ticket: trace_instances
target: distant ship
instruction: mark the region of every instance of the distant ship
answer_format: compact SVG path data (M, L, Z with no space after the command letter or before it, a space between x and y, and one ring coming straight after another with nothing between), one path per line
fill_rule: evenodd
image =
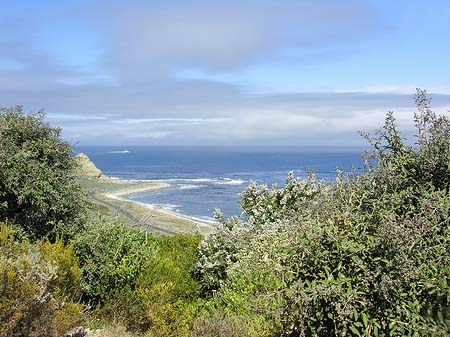
M130 153L130 151L128 150L115 150L113 151L108 152L114 154Z

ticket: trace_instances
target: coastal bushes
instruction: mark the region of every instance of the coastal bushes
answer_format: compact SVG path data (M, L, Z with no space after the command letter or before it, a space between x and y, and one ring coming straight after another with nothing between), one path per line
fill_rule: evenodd
M33 240L51 235L54 237L58 235L70 239L80 228L85 210L85 199L80 187L76 182L74 169L76 164L72 157L72 146L60 138L61 130L44 122L45 113L41 112L25 114L20 106L13 108L0 108L0 221L8 219L8 224L15 227L17 236L27 237Z
M222 317L223 322L236 317L248 317L247 330L251 331L255 317L263 322L270 336L447 336L450 332L450 228L449 223L450 131L448 118L434 115L424 92L419 90L416 96L418 111L414 117L418 136L416 144L406 144L397 129L392 112L387 115L385 125L372 136L365 135L374 148L366 155L367 163L362 173L340 174L334 184L326 184L310 176L306 181L289 176L284 189L253 184L241 195L241 204L247 216L245 223L234 219L223 222L221 229L201 243L197 275L208 299L201 317L210 322L218 310L225 313Z
M416 96L417 112L414 119L418 137L408 143L398 131L393 114L388 112L384 125L372 135L364 134L373 149L365 154L366 163L360 172L339 173L333 183L320 181L312 173L304 180L289 174L283 187L252 184L240 195L240 203L245 215L225 220L219 212L217 230L206 238L191 234L155 237L111 221L88 222L82 217L84 205L82 198L73 204L81 209L73 212L63 206L80 190L75 186L73 196L57 183L57 176L32 175L36 167L59 167L58 161L46 147L51 141L36 140L27 134L53 135L56 143L60 134L44 123L41 115L25 116L20 109L1 111L0 135L8 135L0 144L0 157L18 150L18 162L4 161L0 174L0 336L60 336L78 321L88 325L115 325L120 336L126 330L136 336L253 336L449 336L450 327L450 120L434 114L424 91L418 91ZM67 173L67 188L72 186L72 163L67 163ZM65 157L70 151L61 143L53 150ZM14 134L14 123L24 123L24 130ZM20 142L28 136L32 140Z
M191 275L197 260L197 248L201 239L200 235L184 234L155 238L135 229L128 228L118 223L100 222L86 225L69 245L57 239L53 244L44 239L32 243L14 240L13 231L2 223L0 229L0 336L60 336L76 323L110 325L112 321L139 335L144 333L148 336L189 336L194 312L193 304L198 297L197 283Z
M118 223L112 223L102 221L85 225L84 231L79 232L75 238L75 251L77 255L79 263L83 270L84 277L82 282L85 295L87 299L97 302L103 302L112 296L115 291L126 291L126 289L133 289L137 278L145 267L146 259L153 255L154 247L154 242L152 237L146 243L145 236L136 229L128 228Z
M197 260L197 248L201 239L199 235L183 234L159 238L152 237L137 229L128 228L118 223L100 222L87 225L84 231L79 233L75 239L75 248L84 276L82 282L85 298L96 310L95 316L118 321L133 331L146 331L160 336L163 331L178 331L177 335L187 334L189 317L187 304L198 296L197 286L191 274Z
M34 336L60 336L69 328L78 322L81 318L84 305L78 302L81 295L81 286L82 270L78 267L72 244L65 246L63 242L58 239L54 244L44 240L32 244L26 241L20 242L14 241L13 233L4 223L0 223L0 335L5 337Z

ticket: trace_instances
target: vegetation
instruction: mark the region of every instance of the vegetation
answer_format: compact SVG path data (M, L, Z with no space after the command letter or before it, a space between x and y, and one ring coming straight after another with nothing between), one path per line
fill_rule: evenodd
M289 175L285 188L251 185L241 196L241 205L248 216L244 224L235 219L223 222L221 230L204 241L200 247L199 284L210 294L209 307L214 308L204 317L213 316L217 307L226 312L226 317L246 316L262 319L275 331L272 335L296 336L447 336L450 332L450 228L449 223L450 135L449 120L445 117L438 117L431 111L424 91L418 91L416 98L418 109L415 119L418 135L416 145L407 145L398 132L392 112L387 115L385 125L372 136L364 135L373 146L373 151L366 154L367 164L362 174L340 175L334 184L327 185L311 176L305 181Z
M363 135L372 146L372 151L365 154L366 164L362 172L339 173L336 181L330 184L316 179L313 174L303 180L289 174L284 187L252 184L242 193L240 201L245 217L225 220L218 212L219 227L207 237L190 234L154 237L142 231L107 221L96 222L84 220L72 242L63 242L51 234L65 226L51 227L55 220L43 222L33 206L47 204L41 201L29 202L30 208L10 207L26 199L21 188L12 189L17 194L0 194L3 199L2 218L9 221L0 225L0 334L7 336L57 336L78 322L93 327L107 325L108 336L131 334L139 336L448 336L450 331L450 122L448 118L434 115L424 91L419 90L416 96L417 112L414 118L418 138L408 143L399 133L392 113L388 113L384 126L371 135ZM36 116L24 116L21 111L2 110L0 131L19 128L24 119L29 122L29 133L46 125ZM2 167L16 169L2 173L0 185L4 190L28 171L28 166L15 166L10 161ZM76 217L65 217L65 210L62 215L51 215L61 224L70 224ZM42 197L37 191L48 186L44 182L28 187L37 190L26 197ZM32 241L13 238L13 231L23 231ZM0 153L12 153L1 144ZM63 188L61 200L68 200Z
M59 336L80 320L84 305L77 302L82 294L80 284L82 277L82 270L78 267L72 244L65 246L63 242L58 239L54 244L44 240L31 244L25 241L21 243L14 241L13 234L4 223L0 223L0 336L24 337L35 336Z
M147 236L139 230L127 228L119 224L100 223L89 227L77 237L75 246L77 254L80 258L80 264L84 271L83 286L86 298L96 309L93 315L106 319L118 321L134 331L147 331L147 334L158 336L164 335L171 336L177 331L176 336L187 335L188 323L188 304L198 296L196 283L190 275L197 259L197 247L202 237L190 234L180 234L158 238Z
M20 106L13 108L0 108L0 220L8 219L9 225L16 228L16 234L35 239L58 234L69 238L80 229L85 209L85 200L80 188L75 179L75 161L71 158L72 150L71 145L61 140L60 136L61 130L53 127L44 122L45 113L41 112L27 114L23 113L22 108Z

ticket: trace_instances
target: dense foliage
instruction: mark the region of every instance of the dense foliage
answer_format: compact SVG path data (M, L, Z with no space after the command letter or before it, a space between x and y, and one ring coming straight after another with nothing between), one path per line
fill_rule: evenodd
M72 245L65 246L63 242L59 240L52 244L45 240L32 244L25 242L20 243L13 240L13 234L4 223L0 223L0 335L6 337L59 336L79 320L84 306L77 301L81 295L80 283L82 276L82 271L78 266Z
M44 114L40 112L25 115L19 105L15 108L0 108L0 220L8 220L8 224L16 226L16 231L20 229L23 235L35 239L57 233L70 237L80 226L79 220L85 209L83 196L74 176L74 167L75 163L71 156L72 146L60 139L60 129L55 128L44 122Z
M450 332L450 228L449 223L450 131L448 118L435 116L423 91L418 91L416 98L418 110L414 120L419 134L416 144L407 145L397 130L393 113L388 113L384 127L371 136L365 135L373 146L373 151L366 154L367 164L362 174L340 175L334 184L327 185L311 176L306 181L289 176L285 188L251 185L241 196L241 204L249 220L242 224L235 219L224 221L221 229L201 244L198 269L199 281L204 290L212 295L209 305L227 312L226 317L251 317L265 320L267 335L302 336L447 336ZM216 308L204 317L214 316Z
M84 272L83 287L87 298L96 302L104 302L116 291L124 291L124 288L134 288L137 276L141 273L148 258L153 255L154 248L154 244L153 240L147 243L144 236L137 230L127 228L120 224L112 224L104 222L100 222L87 225L84 231L79 232L75 239L75 247L79 262L82 267Z
M154 238L137 229L131 229L119 224L101 222L86 226L85 230L76 236L75 249L85 276L82 283L86 299L97 308L97 315L120 321L133 331L147 331L161 337L162 331L176 330L180 336L187 333L188 324L185 317L186 303L195 299L198 294L196 284L191 274L197 259L197 248L200 241L200 236L188 234L180 234L170 237Z

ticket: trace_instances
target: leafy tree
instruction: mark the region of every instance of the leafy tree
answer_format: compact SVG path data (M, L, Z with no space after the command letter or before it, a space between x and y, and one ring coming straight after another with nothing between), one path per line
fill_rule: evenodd
M85 199L75 177L74 169L76 164L71 155L73 150L70 144L60 139L61 130L51 126L44 121L45 115L42 111L26 114L22 111L22 107L18 106L14 108L0 108L0 220L7 219L10 224L21 230L24 235L35 239L59 232L69 238L81 223L79 219L83 216Z

